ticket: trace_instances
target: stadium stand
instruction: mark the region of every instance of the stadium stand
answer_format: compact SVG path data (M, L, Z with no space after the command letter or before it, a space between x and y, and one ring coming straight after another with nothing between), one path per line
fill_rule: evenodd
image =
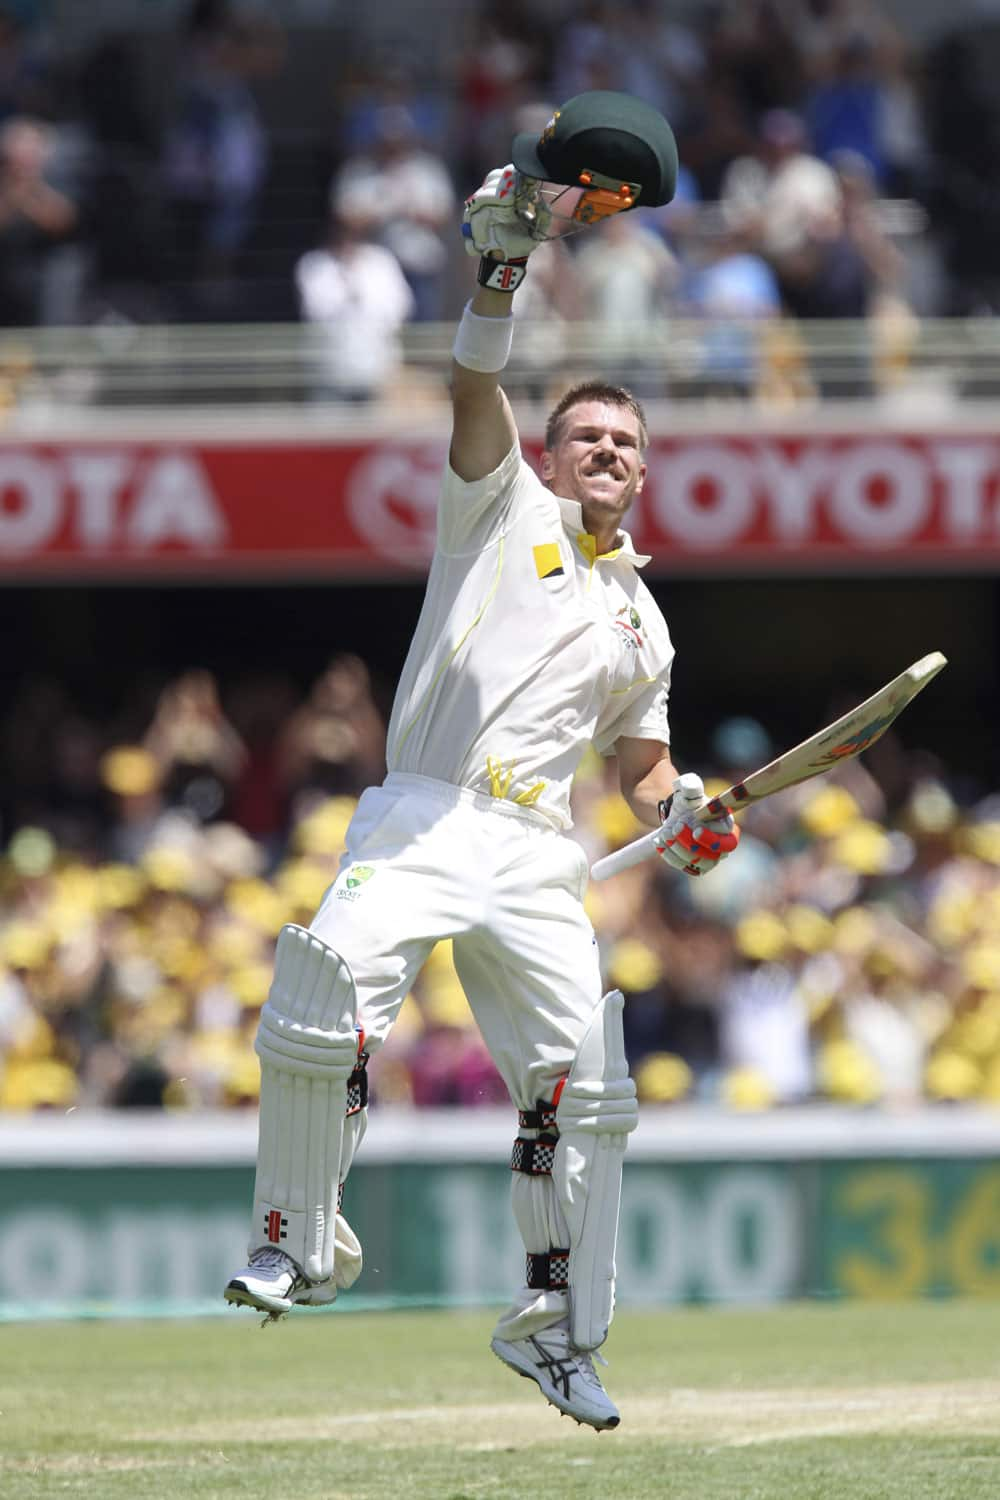
M325 242L331 214L392 122L420 145L423 174L461 198L504 151L514 128L580 88L616 86L650 97L675 122L684 172L676 203L626 221L614 253L570 248L545 276L542 251L530 319L544 330L511 365L513 393L533 404L580 365L622 374L623 338L643 397L701 407L708 398L810 413L825 399L911 401L915 413L996 392L996 238L980 143L996 130L992 24L931 6L761 5L471 5L432 41L405 4L379 6L355 31L223 0L198 0L131 27L125 7L0 7L0 412L10 433L46 431L49 419L119 417L126 407L246 411L256 404L315 406L343 433L366 410L443 409L451 318L465 293L434 252L462 257L435 223L423 263L396 256L413 297L380 383L347 391L321 379L329 330L307 326L295 269ZM0 720L0 1110L151 1106L178 1111L254 1105L258 1077L251 1042L281 922L307 920L336 869L350 812L362 788L380 774L384 713L362 645L309 686L272 673L233 687L201 668L176 675L152 702L138 690L107 722L39 669L19 674ZM832 780L748 818L741 858L693 893L646 865L590 896L607 979L628 993L629 1052L641 1096L650 1101L704 1100L749 1110L821 1099L866 1105L1000 1099L1000 808L986 784L955 786L937 759L897 748L893 764ZM503 1089L476 1036L446 948L434 954L371 1078L383 1102L475 1106L499 1102ZM581 770L575 796L578 836L595 858L637 831L596 757ZM716 784L746 768L747 725L716 724ZM394 256L400 224L362 216L363 235ZM968 82L959 119L946 80L960 63ZM617 256L628 256L630 306L614 274ZM24 190L25 174L49 206L41 217Z

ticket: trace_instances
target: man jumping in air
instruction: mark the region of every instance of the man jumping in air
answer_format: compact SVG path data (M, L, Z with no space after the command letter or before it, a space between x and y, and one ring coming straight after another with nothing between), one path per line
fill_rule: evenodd
M279 1316L294 1303L328 1303L361 1272L361 1246L339 1211L339 1195L366 1125L366 1061L388 1036L404 998L436 942L447 939L473 1014L520 1115L511 1164L513 1212L526 1249L526 1281L496 1325L491 1348L509 1367L534 1380L558 1409L600 1430L621 1420L592 1364L612 1319L622 1162L638 1109L624 1054L621 993L602 994L597 948L582 902L589 872L582 848L568 837L570 781L588 744L617 758L623 795L640 820L661 831L660 854L690 876L708 871L738 843L731 817L698 823L692 801L675 797L666 705L673 652L665 621L637 571L646 563L620 524L644 481L647 434L642 408L627 390L592 381L568 391L549 417L539 477L522 458L512 411L499 382L512 343L511 301L539 239L514 200L520 174L583 187L573 200L578 224L639 201L665 203L672 195L677 162L669 127L654 111L627 96L595 92L568 102L537 141L517 138L514 165L494 170L465 206L466 243L479 260L478 287L460 322L454 347L452 440L439 503L437 543L422 611L396 695L388 735L386 780L359 799L341 869L309 928L284 927L256 1044L262 1070L258 1162L248 1265L229 1280L225 1298Z

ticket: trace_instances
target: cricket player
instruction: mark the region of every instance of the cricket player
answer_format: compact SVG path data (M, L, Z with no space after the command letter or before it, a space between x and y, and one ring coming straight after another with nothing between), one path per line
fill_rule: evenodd
M361 1247L339 1209L343 1184L366 1128L366 1062L389 1034L400 1006L436 942L448 938L472 1012L519 1113L511 1163L513 1212L526 1250L526 1281L496 1325L491 1348L513 1370L534 1380L557 1409L599 1430L621 1420L593 1365L612 1318L622 1162L638 1109L624 1054L621 993L602 995L596 941L582 904L589 871L582 847L567 836L571 777L588 743L617 758L622 792L639 819L660 830L659 853L680 872L701 876L735 848L738 836L729 815L702 826L693 816L702 799L674 796L666 705L673 652L665 621L639 575L644 563L621 524L646 476L643 409L628 391L593 381L569 391L549 417L539 476L521 457L514 419L499 380L512 342L511 300L538 242L512 204L515 165L494 170L465 206L466 245L479 257L478 287L461 320L454 345L452 441L440 496L437 542L421 616L399 684L388 733L386 781L363 792L352 823L341 869L308 930L287 925L279 936L273 982L255 1042L262 1069L258 1158L249 1262L226 1286L226 1299L280 1316L295 1303L328 1303L361 1272ZM591 115L576 106L625 96L583 95L566 106L540 141L516 139L514 158L520 172L570 182L586 170L647 200L666 201L673 189L668 149L650 150L647 111L615 116L611 157L594 145ZM580 161L552 163L553 148Z

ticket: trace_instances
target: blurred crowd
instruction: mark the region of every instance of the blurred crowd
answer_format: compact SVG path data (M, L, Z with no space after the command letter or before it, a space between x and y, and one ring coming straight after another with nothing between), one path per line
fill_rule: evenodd
M254 1106L260 1081L252 1040L269 983L276 934L284 922L308 923L337 870L359 792L384 772L384 715L364 661L336 656L306 694L262 675L224 693L209 672L194 669L169 682L148 706L102 723L83 718L59 690L33 678L0 721L2 852L0 856L0 1111L138 1106L182 1110ZM904 753L890 731L864 758L743 812L739 854L706 879L682 879L655 859L589 889L588 902L607 983L626 992L626 1046L641 1098L650 1105L700 1100L746 1111L820 1100L901 1109L925 1100L1000 1103L1000 801L971 793L958 800L931 756ZM506 1093L473 1025L446 941L436 947L370 1070L376 1104L473 1107L504 1102ZM616 789L614 765L593 754L582 764L573 788L574 834L593 860L641 831ZM777 748L754 719L732 718L712 727L704 764L710 790L721 789L773 756Z
M895 377L925 313L990 314L1000 306L999 17L961 9L920 45L877 0L723 0L683 8L662 0L552 0L395 5L396 42L365 52L363 22L328 32L328 64L307 69L298 36L261 0L194 0L179 6L176 31L157 40L98 25L70 51L45 25L45 8L0 0L0 328L79 324L110 333L157 322L310 322L321 340L314 395L362 404L394 388L403 326L454 317L468 293L469 272L456 229L461 198L508 155L514 131L542 129L557 102L588 88L626 89L664 110L678 137L682 169L675 203L610 219L598 234L541 248L515 306L523 325L508 376L540 394L583 318L603 327L602 372L651 397L690 381L719 392L801 395L814 383L791 329L812 319L868 318L873 370L848 369L852 384ZM356 798L384 773L384 709L363 659L338 656L304 696L286 679L262 676L222 688L209 671L192 670L107 723L80 712L57 685L30 678L0 716L0 1110L144 1105L186 1110L253 1104L259 1080L252 1040L281 924L308 921L337 870ZM607 982L626 991L629 1059L645 1101L708 1100L748 1110L817 1099L902 1107L921 1099L1000 1101L1000 804L954 788L925 756L903 761L889 736L865 760L744 814L741 852L707 881L679 881L652 860L589 892ZM505 1092L473 1028L446 943L437 947L371 1073L375 1100L424 1106L500 1103ZM573 790L577 836L593 859L637 833L610 766L592 756ZM728 785L775 750L753 720L718 724L702 769L712 785ZM705 321L699 347L649 337L679 315ZM15 399L19 370L2 357L0 405Z
M558 348L561 325L586 316L620 335L622 355L636 349L635 331L664 316L704 318L717 333L698 353L698 369L674 366L671 390L694 376L722 392L773 388L793 395L809 377L788 333L788 320L870 318L877 364L887 379L905 360L920 315L992 313L1000 300L995 142L1000 132L994 61L1000 59L1000 16L959 10L927 37L905 31L880 0L726 0L690 7L659 0L511 0L394 8L395 41L365 50L365 25L308 34L309 48L329 51L327 68L307 70L301 40L263 0L189 0L153 62L139 32L107 31L96 18L90 43L70 53L10 0L0 0L0 326L301 319L318 327L324 348L315 396L365 402L391 388L403 324L453 317L468 290L456 225L461 199L508 156L514 131L541 129L557 102L589 88L622 89L651 101L674 124L682 167L677 200L663 211L637 209L591 236L540 252L518 302L523 317L548 326L535 355ZM733 321L766 327L768 337L748 343Z

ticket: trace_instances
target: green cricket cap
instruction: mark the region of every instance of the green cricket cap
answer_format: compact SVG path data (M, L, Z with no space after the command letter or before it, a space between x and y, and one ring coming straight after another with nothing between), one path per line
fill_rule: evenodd
M620 92L599 90L580 93L556 110L539 137L520 133L512 143L512 162L523 175L550 182L569 185L579 183L584 172L639 185L638 206L656 206L670 202L676 190L678 160L675 140L669 123L655 108L637 97Z

